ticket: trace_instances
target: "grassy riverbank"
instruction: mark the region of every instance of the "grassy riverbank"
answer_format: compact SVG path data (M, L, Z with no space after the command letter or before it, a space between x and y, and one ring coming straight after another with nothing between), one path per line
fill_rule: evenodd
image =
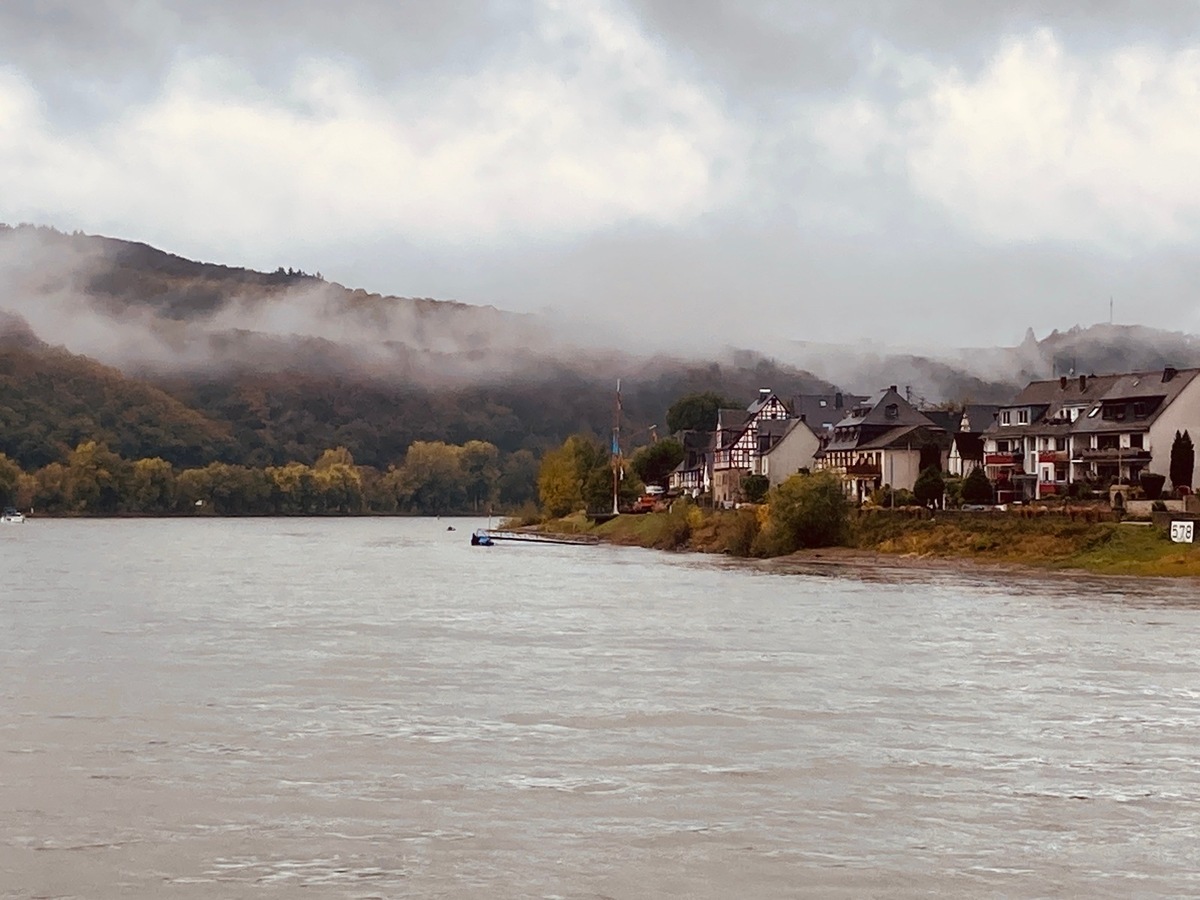
M997 513L948 513L931 516L903 511L851 511L846 536L838 546L862 552L912 560L968 560L981 563L1030 566L1051 569L1079 569L1102 574L1200 577L1200 545L1174 544L1163 530L1144 523L1097 522L1098 516L1047 515L1034 517ZM672 511L622 516L597 526L578 515L546 526L551 530L589 531L612 543L662 549L761 557L774 556L759 538L766 519L765 508L716 511L681 505Z

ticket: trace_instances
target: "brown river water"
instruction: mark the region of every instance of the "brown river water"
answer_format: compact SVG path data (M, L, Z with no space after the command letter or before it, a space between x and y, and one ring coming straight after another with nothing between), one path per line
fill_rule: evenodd
M768 897L1183 896L1200 894L1200 603L1196 584L936 572L782 575L755 564L613 547L468 546L472 522L449 520L34 521L0 528L5 587L0 602L0 898Z

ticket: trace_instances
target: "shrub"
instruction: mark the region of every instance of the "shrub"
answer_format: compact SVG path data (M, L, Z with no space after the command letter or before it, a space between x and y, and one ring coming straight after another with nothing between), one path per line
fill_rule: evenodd
M964 481L962 487L962 498L965 503L980 504L991 504L994 496L992 485L982 467L975 467Z
M923 506L940 505L944 494L944 481L940 470L932 466L923 470L914 483L913 494L918 503Z
M791 552L797 549L836 545L846 539L849 505L839 478L830 472L818 472L810 475L794 475L777 488L770 494L768 518L757 548L761 553L776 554Z
M1162 494L1166 479L1164 475L1151 472L1142 472L1139 477L1140 485L1147 499L1154 500L1159 500Z

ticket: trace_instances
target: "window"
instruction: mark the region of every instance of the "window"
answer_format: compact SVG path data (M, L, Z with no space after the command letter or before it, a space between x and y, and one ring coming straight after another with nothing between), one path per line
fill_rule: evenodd
M824 398L819 401L819 405L822 409L823 408L827 407L828 403Z
M1006 410L1001 412L1000 416L1001 424L1004 425L1010 425L1011 421L1010 417L1011 415L1010 411Z
M1135 418L1141 419L1146 417L1148 413L1147 404L1144 402L1134 402L1133 414Z
M1029 409L1022 409L1017 411L1017 418L1018 424L1028 424L1029 420Z
M1130 435L1129 446L1135 449L1143 449L1144 445L1144 435L1141 433L1135 433Z
M885 417L889 419L897 419L899 413L897 404L888 404L885 408Z

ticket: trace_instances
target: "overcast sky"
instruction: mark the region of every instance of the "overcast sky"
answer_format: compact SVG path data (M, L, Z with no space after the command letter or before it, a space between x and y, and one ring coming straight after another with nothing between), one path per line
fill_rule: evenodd
M1106 320L1111 295L1117 320L1200 332L1200 4L1178 0L1007 0L778 2L774 0L340 0L166 2L162 0L6 0L0 11L0 217L143 241L190 258L265 269L293 265L354 287L527 311L753 345L755 337L908 345L1017 343L1029 325L1038 333Z

